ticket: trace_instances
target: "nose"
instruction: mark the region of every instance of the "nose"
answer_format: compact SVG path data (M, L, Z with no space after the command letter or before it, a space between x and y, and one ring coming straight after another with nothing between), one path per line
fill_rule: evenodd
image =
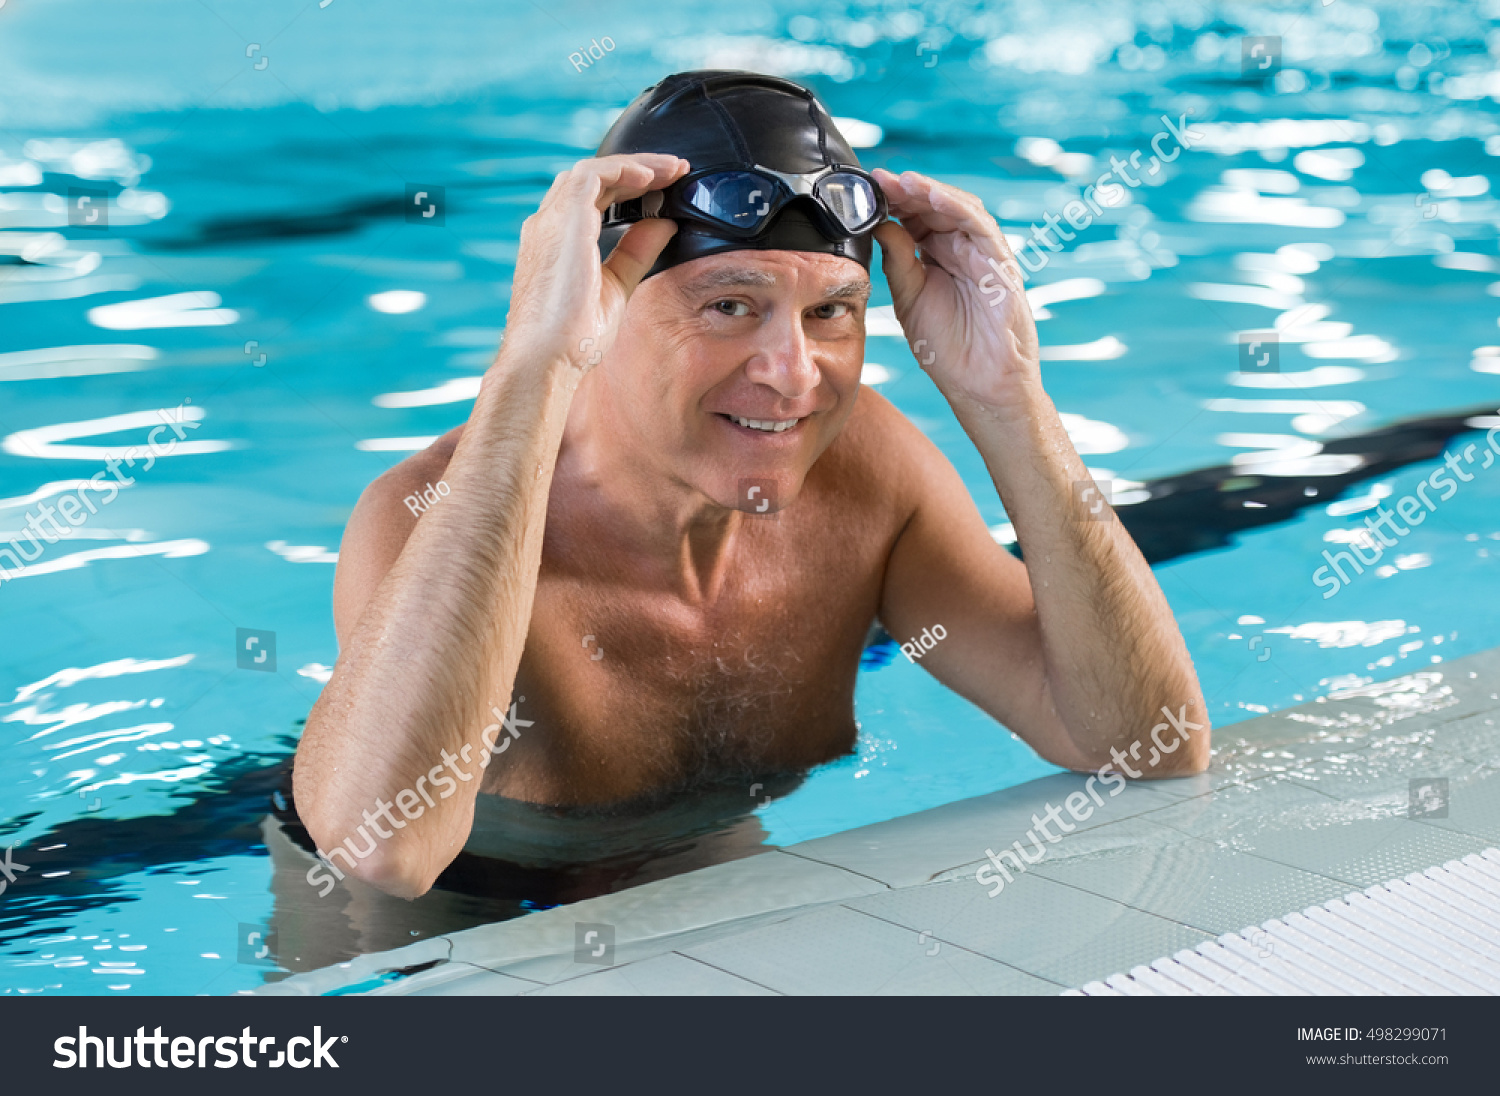
M813 359L812 348L802 325L802 316L795 314L774 318L763 325L758 335L759 344L746 366L746 375L752 382L772 388L787 401L795 400L814 390L821 381L821 371Z

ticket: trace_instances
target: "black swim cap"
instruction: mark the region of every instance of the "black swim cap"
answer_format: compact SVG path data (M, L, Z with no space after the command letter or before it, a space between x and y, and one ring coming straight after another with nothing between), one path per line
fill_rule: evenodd
M694 173L706 169L763 167L791 174L815 172L834 164L859 168L859 160L814 92L788 80L749 72L706 70L675 74L643 92L616 121L601 142L597 155L646 152L669 153L688 160ZM683 220L646 277L696 258L741 249L807 251L848 257L869 270L873 252L871 233L833 239L818 228L809 197L798 197L789 202L761 233L749 238L716 233L711 226ZM600 234L600 255L606 258L629 225L606 225Z

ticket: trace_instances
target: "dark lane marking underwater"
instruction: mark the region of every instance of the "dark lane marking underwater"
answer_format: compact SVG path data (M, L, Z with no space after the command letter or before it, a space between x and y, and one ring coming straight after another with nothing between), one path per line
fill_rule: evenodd
M1235 533L1288 521L1305 508L1329 504L1357 484L1389 474L1403 467L1440 457L1452 438L1481 429L1469 421L1496 415L1493 404L1474 409L1406 420L1365 433L1323 441L1321 455L1359 455L1362 463L1345 473L1314 475L1266 475L1222 465L1153 480L1143 486L1150 496L1140 502L1116 505L1116 513L1151 565L1188 555L1229 546Z

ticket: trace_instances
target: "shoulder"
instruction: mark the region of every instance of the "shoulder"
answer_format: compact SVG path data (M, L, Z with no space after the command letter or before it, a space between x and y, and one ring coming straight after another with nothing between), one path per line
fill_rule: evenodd
M362 494L355 512L364 507L387 511L397 507L407 511L414 521L416 516L404 500L415 495L420 500L421 493L441 480L465 427L461 424L435 440L426 448L407 457L372 481Z
M425 449L413 454L371 481L361 495L349 519L341 544L335 582L334 603L335 625L341 639L353 625L372 593L398 558L426 503L422 495L430 490L437 491L464 427L460 426L439 437Z
M916 505L936 463L946 463L946 459L919 427L884 396L869 386L861 386L854 409L839 436L823 456L831 471L848 486L876 495L908 511Z

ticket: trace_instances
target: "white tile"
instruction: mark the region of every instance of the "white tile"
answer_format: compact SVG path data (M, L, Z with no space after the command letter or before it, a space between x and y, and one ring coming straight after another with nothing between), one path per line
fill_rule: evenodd
M1061 810L1070 794L1084 790L1089 777L1069 773L1058 774L980 797L791 846L789 851L900 887L929 881L942 873L980 859L995 841L1022 838L1032 824L1033 815L1046 813L1050 804ZM1152 781L1132 781L1114 796L1109 785L1094 782L1104 806L1090 806L1092 813L1078 828L1087 829L1154 810L1181 800L1154 789Z
M616 967L594 974L568 980L536 990L532 996L773 996L773 991L681 955L669 953L651 959Z
M777 851L772 851L566 906L534 913L519 919L451 934L452 958L495 970L538 957L558 957L564 965L572 963L576 924L582 922L612 925L617 948L757 915L883 890L882 884L847 871ZM552 981L562 974L537 980Z
M535 983L481 969L466 963L446 963L430 971L393 983L384 989L373 992L370 996L514 996L538 987Z
M1283 865L1158 826L1177 840L1143 840L1131 847L1116 847L1088 855L1047 860L1029 869L1035 874L1216 935L1237 930L1292 910L1340 896L1348 891L1347 883Z
M1208 933L1055 882L1030 872L1017 876L992 899L988 890L971 879L899 890L852 901L847 905L915 931L928 930L936 937L1068 988L1211 938Z
M807 913L780 923L685 950L688 955L786 994L869 995L939 993L995 994L1014 993L1055 993L1064 987L1028 976L985 957L967 952L939 939L838 905Z

